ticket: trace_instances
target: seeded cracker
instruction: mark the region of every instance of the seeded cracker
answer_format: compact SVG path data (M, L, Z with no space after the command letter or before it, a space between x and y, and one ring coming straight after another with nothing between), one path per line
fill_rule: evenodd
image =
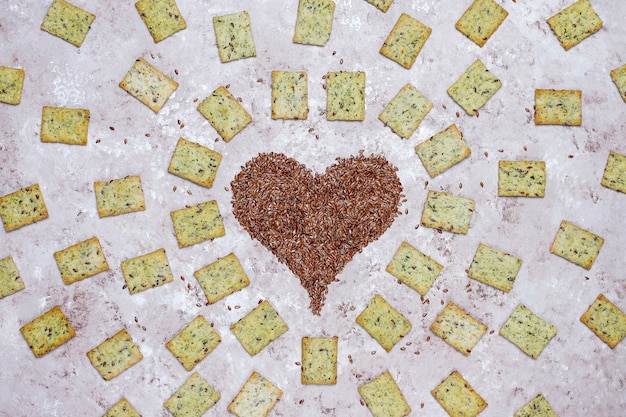
M307 119L309 110L308 105L308 77L306 72L272 71L272 100L271 115L272 119L289 119L300 120Z
M402 339L411 330L412 326L410 322L381 296L377 294L370 302L363 312L356 318L356 322L361 326L388 352L392 349L394 345Z
M6 233L22 227L48 218L48 212L38 184L34 184L4 196L0 197L0 218L1 216Z
M13 294L25 288L25 284L21 278L18 270L11 256L1 259L0 260L0 299Z
M468 115L475 115L478 111L498 90L502 85L501 81L490 72L480 60L476 60L453 84L447 91L450 97L465 110Z
M242 289L250 284L249 278L242 267L238 258L233 252L229 254L193 273L195 276L210 304L212 304L233 293Z
M580 126L582 123L582 94L581 90L565 90L537 89L535 92L535 125L551 125Z
M187 140L183 138L179 138L168 167L168 172L179 177L186 179L194 183L207 188L211 188L217 173L218 168L221 162L222 158L221 154L202 145Z
M212 17L218 50L221 62L223 63L245 58L257 56L251 28L250 18L247 11L221 16Z
M619 92L622 98L626 103L626 64L621 66L610 71L610 75ZM1 96L0 97L0 101L2 101ZM1 74L1 67L0 72ZM1 84L1 79L0 82Z
M299 0L298 8L293 40L294 43L322 46L326 44L329 39L331 34L335 8L335 2L331 0Z
M392 30L384 42L380 50L381 54L396 62L405 68L410 69L415 61L425 43L433 30L419 21L404 13L402 13Z
M567 7L548 19L547 22L557 37L564 50L568 50L596 32L602 27L603 22L593 9L589 0L580 0L575 3Z
M429 190L427 198L425 202L421 218L421 224L424 226L456 233L467 234L474 209L475 200L455 196L444 192Z
M544 161L499 161L498 166L498 196L513 197L544 197L545 193L546 179L546 165Z
M606 298L603 294L599 294L595 301L590 305L588 309L580 318L581 322L583 323L591 330L604 342L613 349L626 335L626 314L618 307Z
M379 116L380 120L402 138L409 138L432 108L433 106L430 100L410 84L406 84L388 104Z
M326 120L334 120L361 121L365 118L365 72L349 72L341 71L339 72L329 72L326 76L327 103L326 110Z
M465 356L469 355L474 347L487 331L487 326L467 313L462 309L452 302L449 302L431 325L430 329L433 333L441 338L447 343Z
M603 238L577 226L567 221L563 220L553 242L550 247L550 252L555 254L588 270L591 268L604 242Z
M166 254L165 249L159 249L155 251L138 257L125 260L121 263L121 268L129 291L131 295L145 290L165 284L172 281L173 277Z
M415 150L422 163L432 178L440 174L471 155L471 151L464 139L462 134L454 124L444 130L436 134L429 139L416 146Z
M474 417L481 413L488 405L484 399L477 393L461 375L458 371L455 370L435 388L430 392L433 396L451 417Z
M613 151L610 151L603 175L601 182L602 186L624 193L626 193L626 155L619 154Z
M224 87L220 86L209 96L198 105L197 109L210 123L224 141L228 142L251 122L252 118L248 112L242 107L234 96Z
M288 326L282 319L268 301L264 301L240 320L232 324L230 328L245 350L252 356L256 355L271 342L276 339L288 330Z
M238 417L266 417L279 400L283 393L283 391L277 387L255 370L248 379L237 395L228 406L228 411Z
M170 213L179 247L186 247L209 240L211 240L225 235L225 231L224 226L216 199L207 202L177 210Z
M500 329L499 334L514 344L529 356L536 359L545 348L552 338L557 334L557 328L536 315L523 304L519 304Z
M508 12L501 6L493 0L475 0L456 23L455 27L468 38L482 48L486 42L495 32L508 15Z
M468 272L468 276L479 281L505 292L509 292L512 288L522 263L522 260L511 255L481 243L476 251Z
M385 270L402 282L422 295L426 294L443 268L443 266L406 242L402 242L392 259Z
M558 417L554 411L549 403L542 394L538 394L537 396L527 403L521 408L514 413L513 417Z
M411 413L411 409L396 382L391 375L389 371L385 372L369 382L358 387L358 391L361 396L374 417L403 417Z
M171 395L169 399L165 401L164 405L174 417L200 417L206 413L220 398L220 394L213 389L197 372L194 372L180 388Z
M186 28L186 23L178 8L175 0L140 0L134 4L149 31L155 43L156 43L172 35L177 32Z
M54 257L62 277L64 283L68 285L108 270L109 268L99 241L96 236L54 253Z
M10 104L16 105L20 103L22 94L23 84L25 73L23 69L0 66L0 102Z
M90 111L85 109L79 109L67 108L44 106L42 112L41 132L40 134L41 142L46 142L61 143L75 145L87 145L88 139L88 129L90 118Z
M87 355L92 364L103 378L108 381L117 376L141 360L143 356L129 334L127 333L126 329L122 329L112 337L108 338L96 347L87 352Z
M386 12L389 8L393 2L393 0L365 0L369 3L376 7L383 12Z
M81 46L96 16L93 14L63 0L53 0L41 25L41 29L70 43L77 47Z
M71 339L75 336L75 332L71 325L61 310L59 306L55 306L50 310L20 328L21 333L36 357L41 357L60 346Z
M172 94L178 88L178 83L167 76L142 58L138 58L120 83L119 86L155 112L158 113Z
M203 360L221 341L220 336L202 315L196 317L183 329L179 333L166 343L166 346L179 361L187 371L192 370L196 364Z
M302 359L301 380L302 384L313 384L332 385L337 383L337 367L338 341L337 337L324 338L316 337L302 337Z
M131 405L126 398L122 398L105 413L102 417L142 417Z
M139 176L127 176L127 177L105 181L98 181L94 182L94 188L98 212L100 217L106 217L119 215L134 212L146 210L141 180Z

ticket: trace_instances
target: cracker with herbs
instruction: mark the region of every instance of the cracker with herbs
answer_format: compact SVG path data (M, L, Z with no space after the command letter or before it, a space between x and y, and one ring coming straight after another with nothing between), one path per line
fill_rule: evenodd
M173 211L170 214L178 244L182 248L220 237L225 235L225 229L216 199L181 209Z
M25 71L20 68L15 68L3 66L0 66L0 103L3 103L16 105L20 103L22 94L24 77L25 77Z
M25 288L25 285L21 277L18 269L11 256L0 259L0 299L7 297Z
M466 234L469 229L471 219L473 214L475 202L471 199L457 196L447 193L433 190L429 190L424 206L421 218L420 224L424 226L440 230L448 231L454 233Z
M626 193L626 155L620 154L614 151L610 151L607 160L601 181L601 185L619 192Z
M580 321L584 324L604 342L611 348L615 348L626 335L626 314L618 306L613 303L603 294L599 294L594 301L580 318Z
M121 267L126 283L128 289L131 295L152 288L160 286L173 281L173 277L167 257L166 252L162 247L152 252L122 261Z
M488 40L496 31L509 14L503 7L493 0L474 0L474 1L455 24L456 29L477 45L483 47Z
M418 56L428 38L432 32L432 29L421 22L405 13L402 13L378 52L399 64L405 68L410 69Z
M249 13L246 10L241 12L220 16L213 17L213 24L219 56L222 63L256 56L256 49L253 37Z
M179 9L175 0L139 0L134 4L155 43L157 43L179 31L186 28L186 22Z
M381 11L383 12L387 12L387 11L393 2L395 0L365 0L369 3L377 8Z
M80 8L64 0L53 0L48 9L40 28L48 33L66 41L77 47L81 46L87 35L96 16L94 14Z
M187 371L191 370L210 353L214 350L221 341L220 335L215 331L211 325L202 315L198 315L176 335L166 343L166 346L179 361Z
M386 268L386 271L408 286L416 291L421 295L425 295L430 289L443 268L443 266L425 254L408 243L403 241Z
M181 137L178 141L170 161L168 168L168 172L179 177L190 181L196 184L207 188L211 188L222 160L221 154L202 145L185 139Z
M301 71L292 72L286 71L272 71L272 96L271 115L272 119L285 119L302 120L307 119L309 110L308 103L308 77L307 72Z
M512 417L558 417L554 411L550 404L547 400L542 394L538 394L538 395L528 402L514 413Z
M536 89L535 94L535 125L551 125L578 126L582 125L582 90L565 90L543 89Z
M338 337L303 337L301 342L302 348L301 382L306 385L310 384L327 385L332 385L337 383L337 367L338 345Z
M48 218L48 211L41 192L39 184L37 183L0 197L0 214L6 233Z
M621 66L610 71L610 75L612 80L617 88L618 91L623 100L626 102L626 64L621 65ZM0 101L2 101L1 96L0 97ZM0 72L1 75L1 69Z
M579 0L565 8L546 20L556 36L563 49L568 50L601 29L604 24L593 8L590 0Z
M234 253L231 253L194 272L194 275L201 287L209 303L212 304L222 299L235 292L246 287L251 283L238 258Z
M545 196L546 176L546 165L544 161L532 161L528 160L516 161L501 161L498 162L498 196L507 197L537 197L541 198Z
M323 46L328 42L331 35L334 14L336 3L332 0L299 0L293 39L293 43Z
M119 84L119 86L145 105L151 109L154 113L158 113L177 88L179 84L152 65L143 58L139 57L135 62Z
M499 334L512 343L529 356L535 359L539 356L557 332L557 328L545 320L533 313L529 308L522 304L519 304L500 329Z
M474 347L487 331L488 327L483 323L452 302L448 302L444 309L438 315L429 328L436 335L441 338L448 344L467 357Z
M393 307L380 295L376 294L356 319L356 322L364 329L388 352L407 334L409 333L412 327L411 323L398 311Z
M554 240L550 247L551 252L563 258L588 270L590 269L595 261L604 242L603 238L570 222L563 220L560 225Z
M433 103L411 84L406 84L387 105L378 118L395 133L402 138L409 138L418 127L423 120L433 107Z
M366 85L365 78L365 72L354 72L341 71L337 72L328 72L326 75L326 90L327 94L326 115L326 120L363 121L365 116L365 89Z
M163 404L174 417L201 417L220 399L221 395L212 387L195 371L177 391L172 394Z
M245 350L252 356L256 355L270 343L285 333L288 329L287 325L269 302L265 300L255 308L238 321L232 324L230 328Z
M41 142L54 143L61 143L73 145L87 145L88 141L88 130L90 118L90 111L86 109L64 108L60 107L44 106L42 112L42 116L40 138Z
M403 417L411 413L411 409L400 389L389 371L388 370L370 381L358 387L358 391L370 411L374 417Z
M140 176L134 175L121 178L94 182L94 188L98 213L101 218L104 217L115 216L139 211L143 211L146 209L142 185Z
M432 178L442 173L471 155L471 150L463 138L463 136L454 123L452 125L416 146L415 150L422 163L430 176Z
M46 312L20 328L20 332L33 352L36 357L41 357L72 339L76 334L73 328L59 306L56 306Z
M112 336L108 338L94 348L87 352L87 356L94 367L105 381L109 381L128 369L144 358L142 354L126 329L122 329Z
M256 371L254 371L228 406L228 411L238 417L266 417L281 398L283 391L266 378Z
M459 372L455 370L437 386L431 392L432 395L451 417L475 417L483 411L487 407L487 403L471 386L462 376Z
M465 110L468 115L476 115L479 109L483 107L487 102L501 87L502 83L478 58L466 70L447 90L448 95L460 106Z
M197 110L208 120L211 125L218 133L223 140L227 142L244 129L252 120L250 114L240 105L238 100L222 85L215 90L197 106Z
M142 417L129 402L126 398L121 398L117 403L107 410L107 412L101 417Z
M93 237L61 250L54 253L54 257L64 283L71 284L108 270L109 266L107 262L100 243L97 237Z
M499 250L481 243L480 243L468 271L469 277L500 290L508 293L512 288L522 264L522 260L505 252Z

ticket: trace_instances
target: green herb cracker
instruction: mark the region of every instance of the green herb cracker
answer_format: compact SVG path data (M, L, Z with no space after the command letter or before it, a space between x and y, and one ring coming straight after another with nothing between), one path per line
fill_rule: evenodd
M626 155L620 154L614 151L610 151L601 181L602 186L624 193L626 193Z
M117 403L107 410L107 412L101 417L141 417L141 416L128 401L126 398L121 398Z
M0 66L0 103L4 103L16 105L20 103L22 94L23 84L25 73L23 69Z
M41 29L78 47L81 46L96 16L93 14L63 0L53 0L41 25Z
M0 259L0 299L13 294L25 288L25 285L20 275L17 267L11 256Z
M155 251L133 258L122 261L121 268L130 294L135 294L142 291L168 283L173 281L173 277L166 254L165 250L161 248Z
M104 380L109 381L143 359L143 355L133 341L126 329L122 329L114 335L89 351L87 353L89 360Z
M544 197L545 193L546 179L546 165L544 161L532 161L525 160L521 161L498 161L498 196L509 197Z
M186 179L196 184L207 188L211 188L215 179L218 168L222 160L222 155L198 143L189 141L183 138L179 138L168 167L168 172L181 178Z
M409 138L418 127L423 120L433 107L432 102L413 86L407 83L388 104L378 118L395 133L402 138Z
M550 247L550 252L555 254L588 270L589 270L595 261L604 242L603 238L588 231L567 221L563 220L553 242Z
M95 275L101 272L107 271L109 267L97 236L91 238L54 253L54 257L62 277L64 284L70 284Z
M444 130L436 134L427 140L417 145L415 150L422 163L432 178L444 172L450 168L471 155L471 150L463 138L462 134L455 125L455 123Z
M197 109L210 123L224 141L228 142L237 134L245 128L252 120L250 114L240 105L238 101L224 86L220 86L198 105Z
M565 90L543 89L537 89L535 92L535 125L553 125L576 126L582 125L582 94L581 90Z
M370 411L374 417L403 417L411 413L411 409L395 380L394 380L389 371L386 371L372 380L358 387L358 391Z
M256 371L254 371L245 383L239 392L227 407L228 411L238 417L266 417L282 396L283 391Z
M430 392L433 396L451 417L475 417L483 411L487 407L487 403L470 385L461 375L458 371L455 370L435 388Z
M271 115L272 119L287 119L302 120L307 119L309 110L308 103L308 77L306 72L272 71L272 96Z
M460 197L447 193L433 190L429 190L424 206L420 223L424 226L456 233L466 234L469 229L471 219L473 214L475 202L471 199Z
M493 0L475 0L463 14L460 19L456 22L455 27L464 35L482 48L487 41L495 32L508 15L508 12L501 6Z
M618 307L606 298L607 297L600 293L594 301L580 318L581 321L604 342L613 349L626 335L626 314Z
M391 274L399 280L422 295L425 295L430 289L433 283L443 268L443 266L406 242L402 242L400 246L387 266L385 270Z
M218 50L221 62L224 63L240 59L256 56L256 50L251 27L250 17L247 11L244 11L236 13L213 17L213 22Z
M42 142L62 143L76 145L87 145L88 139L88 129L90 118L90 111L85 109L79 109L43 106L40 138Z
M178 87L178 83L167 76L141 57L136 60L131 68L119 84L119 86L156 113L158 113L172 94Z
M22 227L48 218L48 212L40 189L39 184L34 184L0 197L0 214L6 233Z
M232 324L230 328L245 350L252 356L256 355L271 342L276 339L288 330L288 326L282 319L270 303L266 300L264 301L240 320Z
M302 384L318 384L325 385L337 383L337 369L338 337L302 337L302 353L301 380Z
M238 258L233 252L193 273L198 281L209 303L212 304L241 289L248 286L250 283L249 279Z
M551 324L536 315L523 304L519 304L500 329L499 334L522 350L526 354L531 357L536 359L545 348L550 341L557 333L557 329Z
M402 13L380 49L381 54L396 62L405 68L410 69L415 61L425 43L433 30L408 14Z
M225 231L224 226L216 199L174 211L170 213L179 247L186 247L209 240L211 240L225 235Z
M220 394L216 391L195 371L179 389L170 396L163 404L174 417L200 417L206 413L220 398Z
M387 12L387 11L393 2L395 0L365 0L383 12Z
M46 312L20 328L21 333L36 357L41 357L65 343L75 336L74 330L59 306L56 306Z
M376 294L366 307L356 319L356 322L362 327L388 352L411 330L412 326L410 322L399 312L394 308L380 295Z
M502 83L493 73L492 74L480 60L475 60L467 69L448 89L447 92L454 101L465 110L468 115L476 115L479 109L484 106L489 99L500 89Z
M326 76L326 90L327 94L326 115L326 120L335 120L362 121L365 116L365 72L351 72L342 71L338 72L329 72Z
M177 32L186 28L186 22L180 12L175 0L139 0L134 4L137 10L149 31L155 43L159 42Z
M202 315L197 315L189 324L170 340L165 345L179 361L187 371L192 370L196 364L203 360L221 341L221 337Z
M518 273L521 267L522 260L504 252L481 243L476 251L468 272L468 276L474 279L508 293L512 288Z
M293 40L294 43L322 46L326 44L329 39L331 34L335 8L335 2L332 0L299 0Z
M621 97L626 103L626 64L621 65L621 66L610 71L610 75L612 80L616 86ZM0 101L2 101L1 96L0 97ZM1 84L1 77L0 82ZM1 69L0 72L1 75Z
M513 414L513 417L558 417L547 400L542 394L538 394L537 396L527 403Z
M119 215L133 212L142 211L146 209L140 176L127 176L127 177L103 181L98 181L94 182L94 188L96 199L97 209L100 217L106 217Z
M474 347L487 331L487 326L467 313L462 309L452 302L449 302L439 314L430 327L431 331L464 355L468 356Z
M551 17L547 19L547 22L558 39L559 42L564 49L568 50L596 32L602 28L603 22L594 10L589 0L579 0Z

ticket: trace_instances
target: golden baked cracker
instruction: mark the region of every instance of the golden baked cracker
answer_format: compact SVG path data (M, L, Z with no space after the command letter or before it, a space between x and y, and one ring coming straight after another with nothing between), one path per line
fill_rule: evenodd
M158 113L172 94L178 87L178 83L167 76L141 57L136 59L133 65L119 84L119 86L156 113Z
M44 106L42 112L41 130L40 135L41 142L61 143L75 145L87 145L88 141L88 129L90 118L90 111L86 109L64 108L60 107Z
M256 355L270 343L288 330L288 326L269 302L265 300L245 316L238 321L232 324L230 328L245 350L252 356Z
M498 162L498 196L511 197L544 197L545 193L546 179L546 165L544 161L532 161L528 160L516 161L506 161L502 160Z
M430 111L433 106L432 102L413 86L407 83L388 104L379 116L379 119L395 133L402 138L409 138L418 127L422 121Z
M126 329L122 329L114 335L87 352L87 356L94 367L106 382L112 379L143 359L142 354L128 333Z
M565 90L543 89L536 89L535 94L535 125L551 125L582 126L582 90Z
M358 391L370 411L374 417L403 417L411 413L411 409L400 389L388 370L376 378L358 387Z
M245 128L252 120L250 114L240 105L238 101L224 86L220 86L215 90L204 100L197 106L197 110L206 118L224 141L228 142L237 134Z
M211 188L216 177L217 171L222 159L221 154L198 143L189 141L181 137L178 141L170 161L168 168L168 172L207 188Z
M594 301L579 319L604 342L613 349L626 335L626 314L618 307L604 296L604 294L599 294Z
M443 266L408 243L403 241L386 268L387 271L402 282L422 295L426 294L432 286L433 283L443 268Z
M242 289L250 284L249 279L238 258L233 252L193 273L198 281L209 303L212 304L233 293Z
M470 385L461 375L458 371L455 370L435 388L430 392L433 396L451 417L475 417L487 407L487 403Z
M20 276L18 269L11 256L0 259L0 299L13 294L25 288L25 284Z
M77 47L81 46L96 16L95 15L72 4L64 0L53 0L41 25L41 29L74 45Z
M374 297L356 319L356 322L362 327L388 352L392 349L394 345L400 341L405 335L409 333L412 327L411 323L399 312L394 308L380 295L376 294Z
M293 43L322 46L326 44L329 39L331 34L335 8L335 2L332 0L299 0L296 20L293 39Z
M37 183L0 197L0 214L5 230L9 232L48 218L48 212L39 185Z
M186 22L179 9L175 0L140 0L135 3L135 6L151 35L155 44L179 31L186 28Z
M101 417L142 417L134 408L128 401L126 398L121 398L117 403L107 410L107 412Z
M466 70L447 90L448 95L465 110L468 115L476 115L479 109L484 106L489 99L500 89L502 82L492 73L487 68L478 58Z
M442 173L471 155L471 150L463 138L462 134L458 129L454 123L452 125L416 146L415 150L422 163L432 178Z
M201 417L220 399L221 395L216 391L195 371L179 389L170 396L163 404L174 417Z
M54 253L54 257L62 277L64 284L70 284L95 275L101 272L107 271L109 267L99 241L97 237L93 237Z
M324 385L337 383L337 367L338 345L338 337L302 337L302 354L301 377L302 384L319 384Z
M387 11L393 2L395 0L365 0L383 12L387 12Z
M160 286L173 281L173 276L169 264L165 250L162 248L149 253L122 261L121 267L126 283L128 289L131 295L154 287Z
M509 254L484 244L480 243L468 271L468 276L474 279L508 293L512 288L518 273L521 267L522 260Z
M75 336L74 330L59 306L56 306L46 312L20 328L21 333L36 357L41 357L65 343Z
M214 350L217 345L221 342L221 337L202 315L198 315L176 335L166 343L166 346L179 361L187 371L191 370L210 353Z
M21 101L23 86L23 82L25 74L24 70L20 68L13 68L4 66L0 66L0 103L4 103L18 105Z
M256 56L256 50L251 27L250 17L247 11L240 12L221 16L213 16L213 22L219 56L222 63Z
M486 42L495 32L508 15L508 12L500 5L493 0L474 0L474 1L455 24L456 29L479 46L483 47Z
M225 231L224 226L216 199L181 209L173 211L170 214L178 244L181 248L217 238L225 235Z
M594 10L589 0L579 0L565 8L551 17L547 19L547 22L557 37L559 42L565 50L568 50L596 32L603 26L603 22Z
M557 333L557 328L535 314L523 304L519 304L500 329L499 334L512 343L529 356L536 359L545 348L550 341Z
M266 417L282 396L283 391L256 371L254 371L243 386L236 396L227 407L228 411L238 417Z
M432 32L432 29L421 22L405 13L402 13L380 49L381 54L396 62L405 68L410 69L415 61L428 38Z
M538 394L537 396L527 403L521 408L514 413L513 417L558 417L547 400L542 394Z
M308 103L308 77L307 72L301 71L297 72L279 71L272 71L272 96L271 115L272 119L287 119L302 120L307 119L309 110Z
M562 257L567 260L589 270L595 261L604 242L603 238L588 231L567 221L563 220L553 242L550 247L550 252Z
M94 188L98 213L101 218L145 210L146 208L140 176L134 175L121 178L103 181L98 181L94 182Z
M439 191L429 190L424 206L421 218L420 224L424 226L456 233L466 234L469 229L471 219L473 214L475 202L471 199L455 196L451 194Z
M626 156L618 153L614 151L610 151L601 181L602 186L624 193L626 193Z
M447 343L465 356L469 355L474 347L487 331L487 326L469 314L452 302L448 302L444 309L441 311L429 328L433 333L441 338Z
M621 97L626 103L626 64L624 64L610 71L610 75L612 80L616 86ZM0 101L2 101L1 97Z
M326 76L326 90L327 94L326 117L327 120L336 120L359 121L364 120L365 114L365 72L354 72L340 71L338 72L328 72Z

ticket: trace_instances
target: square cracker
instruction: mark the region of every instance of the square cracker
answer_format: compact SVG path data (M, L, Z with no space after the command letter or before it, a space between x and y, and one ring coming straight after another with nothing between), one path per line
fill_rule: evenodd
M450 301L440 313L430 327L431 331L464 355L468 356L474 347L487 331L487 326L469 314L452 302Z
M198 315L176 335L166 343L166 346L179 361L187 371L191 370L210 353L214 350L217 345L222 341L220 336L202 315Z
M241 289L249 285L250 281L238 258L234 253L230 253L214 262L194 272L194 275L198 281L209 303L212 304Z
M411 409L400 389L388 370L376 378L358 387L358 391L370 411L374 417L403 417L411 413Z
M16 105L20 103L22 94L23 84L25 73L23 69L0 66L0 102L10 104Z
M302 359L301 380L302 384L320 384L324 385L337 383L337 369L338 341L338 337L302 337Z
M299 72L272 71L272 96L271 115L272 119L289 119L300 120L307 119L309 110L308 103L308 78L307 73L303 71Z
M405 68L410 69L415 61L425 43L432 32L432 29L416 19L404 13L402 13L378 52L396 62Z
M126 398L121 398L117 403L107 410L107 412L101 417L142 417L131 405Z
M482 48L487 41L495 32L508 15L508 12L501 6L493 0L475 0L463 14L460 19L456 22L455 27L464 35Z
M54 253L54 257L62 277L64 284L70 284L95 275L101 272L107 271L109 267L97 236L91 238Z
M412 327L411 323L399 312L394 308L380 295L376 294L366 307L356 319L356 322L362 327L388 352L392 349L394 345L402 339L405 335L409 333Z
M512 343L529 356L536 359L545 348L550 341L557 333L557 329L551 324L536 315L523 304L519 304L500 329L499 334Z
M237 134L245 128L252 120L250 114L240 105L238 101L224 86L220 86L198 105L197 109L210 123L224 141L228 142Z
M502 82L492 73L491 73L481 61L477 59L467 69L448 89L447 92L451 98L465 110L468 115L476 115L479 109L484 106L489 99L500 89Z
M341 71L327 73L326 78L327 103L326 108L326 120L334 120L361 121L365 118L365 72L352 72Z
M603 186L626 194L626 156L613 151L610 151L601 182L602 187Z
M543 89L536 89L535 94L535 125L551 125L580 126L582 123L582 94L581 90L565 90Z
M256 50L251 27L250 17L247 11L240 12L221 16L213 16L213 22L219 56L222 63L228 62L240 59L256 56Z
M0 197L0 214L5 230L8 232L18 229L22 227L48 218L48 212L40 189L39 184L34 184Z
M462 134L458 129L454 123L452 125L416 146L415 150L422 163L432 178L444 172L450 168L471 155L471 150L463 138Z
M13 294L25 288L25 284L21 278L17 267L11 256L1 259L0 260L0 299Z
M432 102L413 86L407 83L388 104L379 116L379 120L391 128L393 132L403 138L409 138L418 127L422 121L432 108Z
M468 276L474 279L508 293L512 288L518 273L521 267L522 260L509 254L504 252L480 243L468 271Z
M225 235L225 229L216 199L181 209L173 211L170 214L178 244L181 248L217 238Z
M531 161L527 160L521 161L504 161L500 160L498 164L498 196L513 197L544 197L545 193L546 179L546 165L544 161Z
M216 177L217 171L222 159L221 154L198 143L189 141L183 138L179 138L168 167L168 172L172 174L207 188L211 188Z
M126 329L122 329L114 335L87 352L87 356L94 367L106 382L112 379L143 359L143 356L129 334Z
M294 43L322 46L326 44L329 39L331 34L335 8L335 2L332 0L299 0L293 40Z
M470 385L461 375L456 369L436 387L430 392L433 396L451 417L475 417L487 407L487 403Z
M557 37L559 42L565 50L568 50L602 28L603 22L593 9L589 0L579 0L546 20Z
M91 13L63 0L53 0L41 25L41 29L74 45L77 47L81 46L96 16Z
M97 208L100 218L119 215L133 212L142 211L146 209L140 176L128 176L126 177L103 181L98 181L94 182L94 188L96 199Z
M68 320L61 310L59 306L56 306L51 309L20 328L21 333L36 357L41 357L65 343L75 336L75 332Z
M221 395L216 391L195 371L179 389L170 396L163 404L174 417L201 417L220 399Z
M365 0L383 12L386 12L389 8L390 7L394 0Z
M386 271L422 295L426 294L443 268L443 266L408 243L404 241L400 246L387 266Z
M469 229L471 219L473 214L475 202L472 199L460 197L447 193L433 190L429 190L424 206L420 223L424 226L447 231L454 233L466 234Z
M61 143L75 145L87 145L88 139L88 130L90 118L90 111L86 109L65 108L59 107L44 106L42 110L42 117L40 137L41 142Z
M156 113L158 113L172 94L178 87L178 83L167 76L145 60L146 59L140 57L135 61L133 65L119 84L119 86Z
M584 314L580 317L580 321L586 325L591 330L604 342L613 349L626 335L626 314L618 307L606 298L607 297L600 293Z
M616 86L621 97L626 103L626 64L621 65L621 66L610 71L610 75L612 80ZM0 101L2 101L1 97Z
M604 242L603 238L577 226L567 221L563 220L553 242L550 247L550 252L555 254L588 270L591 268Z
M232 324L230 328L245 350L252 356L256 355L270 343L288 330L288 326L269 302L265 300L245 316L238 321Z
M155 43L156 43L172 35L177 32L186 28L186 22L180 12L175 0L140 0L135 3L135 6L151 35Z
M173 277L166 254L165 250L161 248L149 253L122 261L121 268L129 291L131 295L142 291L168 283L173 281Z
M279 400L284 392L256 371L254 371L243 386L236 396L227 407L228 411L238 417L266 417Z
M513 417L558 417L547 400L542 394L538 394L537 396L527 403L521 408L514 413Z

